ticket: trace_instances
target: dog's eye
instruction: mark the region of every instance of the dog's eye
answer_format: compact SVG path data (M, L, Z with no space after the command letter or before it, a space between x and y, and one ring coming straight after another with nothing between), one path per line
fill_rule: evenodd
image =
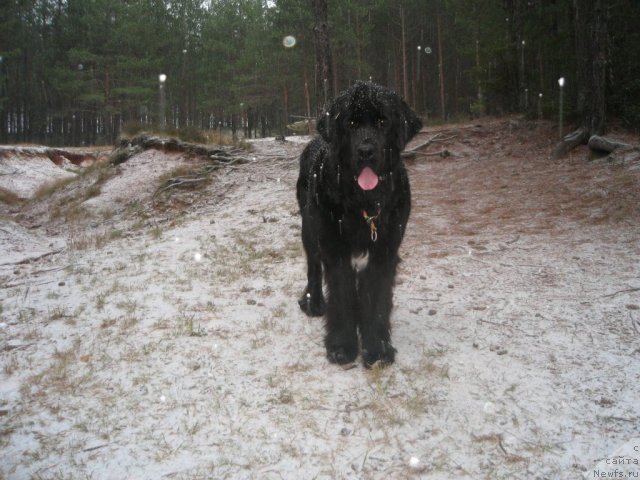
M378 126L383 127L386 125L386 119L382 118L379 118L378 121Z
M356 128L358 125L357 121L353 120L351 120L348 122L349 128Z

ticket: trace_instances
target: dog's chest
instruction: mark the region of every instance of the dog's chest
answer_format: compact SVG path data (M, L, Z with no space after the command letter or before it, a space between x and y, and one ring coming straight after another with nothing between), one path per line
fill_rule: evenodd
M357 274L365 271L371 262L372 258L379 255L378 249L380 240L377 237L377 231L372 239L372 233L371 224L369 224L362 214L358 215L342 215L338 223L340 239L344 247L348 249L351 267Z
M364 252L357 254L352 254L351 259L351 265L354 271L358 273L366 269L369 263L369 251L365 250Z
M378 225L376 220L370 220L368 223L365 213L361 211L357 213L353 212L348 214L343 214L334 216L334 227L337 227L339 237L342 243L348 246L353 253L357 254L372 249L377 240L376 236L372 236L372 227L377 233Z

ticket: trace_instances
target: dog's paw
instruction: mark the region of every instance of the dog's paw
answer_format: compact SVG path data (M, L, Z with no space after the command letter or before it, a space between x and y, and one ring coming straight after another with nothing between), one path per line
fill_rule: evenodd
M298 303L302 311L306 313L308 316L315 317L320 317L324 315L326 311L326 304L324 298L320 296L319 298L312 298L311 295L305 292L302 296L298 301Z
M327 357L330 362L342 365L354 362L358 354L358 350L357 347L329 346L327 348Z
M365 368L371 368L377 365L384 367L393 364L395 360L395 354L397 351L389 342L381 341L379 347L373 348L363 349L362 355Z

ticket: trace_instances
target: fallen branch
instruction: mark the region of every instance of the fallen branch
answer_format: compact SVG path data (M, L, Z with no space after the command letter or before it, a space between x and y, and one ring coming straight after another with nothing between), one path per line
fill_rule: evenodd
M4 347L4 351L23 350L30 347L31 346L35 345L35 343L27 343L29 344L15 345L8 344Z
M10 284L6 284L0 285L0 289L4 289L13 288L20 286L28 285L30 289L31 285L36 286L40 286L53 283L59 281L57 280L52 280L31 284L27 279L27 281Z
M245 157L233 156L225 155L215 154L213 155L209 155L209 160L217 161L225 164L230 163L248 163L252 160Z
M110 443L106 443L108 444L103 444L92 447L89 447L82 450L84 452L89 452L93 451L107 447L111 445Z
M426 141L414 146L409 149L406 149L405 152L414 152L417 150L427 147L432 144L438 142L445 142L449 140L453 139L457 137L457 135L452 135L448 137L442 138L437 138L441 136L441 133L437 133L437 134L433 136Z
M327 407L323 405L319 405L312 407L306 408L306 410L314 410L314 409L334 412L343 413L350 413L358 411L366 410L372 407L372 403L370 402L359 406L351 407L348 406L343 409L339 408L335 408Z
M477 322L480 323L484 323L496 326L502 327L513 328L512 326L504 323L495 322L487 320L481 319L477 319Z
M194 175L170 178L157 188L152 197L154 197L163 192L173 188L177 188L190 187L200 183L208 181L211 177L211 173L221 168L230 169L235 169L234 165L247 163L249 160L242 157L237 157L226 160L224 163L219 163L217 159L213 158L215 163L205 167L198 173Z
M418 156L440 156L441 158L445 158L450 157L455 155L448 150L444 149L438 152L424 153L419 153Z
M20 261L16 262L9 262L1 264L0 265L0 266L15 265L19 265L34 262L51 255L54 255L63 251L65 249L64 248L53 251L51 251L35 257L30 257Z
M197 177L193 178L187 177L175 177L168 180L160 187L154 192L153 197L169 189L174 188L180 188L184 186L192 186L195 184L203 182L209 179L208 175L203 177Z
M505 242L505 243L510 245L511 244L515 243L520 239L520 235L518 235L513 239Z
M411 148L406 150L406 151L411 152L424 147L428 146L436 140L436 139L442 134L438 133L433 136L424 142L421 143Z
M31 275L38 275L42 273L48 273L50 272L63 270L69 267L67 266L60 266L62 267L58 267L47 269L38 270L31 272Z
M626 289L618 291L617 291L613 293L604 295L600 298L611 298L617 295L625 293L630 293L640 291L640 287L635 287L633 288Z

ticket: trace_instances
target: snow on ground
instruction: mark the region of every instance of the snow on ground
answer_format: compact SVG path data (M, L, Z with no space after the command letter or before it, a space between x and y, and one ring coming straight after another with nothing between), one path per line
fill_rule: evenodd
M26 199L32 197L41 186L48 184L52 184L58 181L74 178L77 174L59 167L49 159L46 155L34 157L30 157L18 152L7 158L0 157L0 187L12 191L20 198ZM0 156L4 153L0 147Z
M179 153L165 152L154 150L146 150L121 165L117 176L109 180L108 185L100 195L91 198L84 202L85 208L98 212L107 210L121 204L138 200L147 200L155 192L157 185L152 181L188 163Z
M172 209L152 207L148 196L160 172L150 168L155 162L133 158L91 200L86 215L46 221L41 207L28 205L3 217L2 249L0 256L0 478L191 479L203 478L450 479L575 479L620 470L638 472L640 433L640 275L637 202L639 173L586 160L584 151L561 163L547 160L550 142L530 139L530 129L515 130L509 121L427 130L418 141L440 135L426 153L447 149L453 157L430 156L410 161L413 208L395 294L393 342L398 351L396 364L384 370L342 369L325 361L321 320L305 318L295 302L306 282L295 194L299 142L255 141L255 163L218 171L212 183ZM108 238L94 245L78 244L77 234L103 229ZM12 252L31 244L33 261ZM138 193L134 209L122 195ZM60 251L56 234L67 237L67 247ZM634 461L611 463L620 454ZM139 181L120 190L136 174Z

